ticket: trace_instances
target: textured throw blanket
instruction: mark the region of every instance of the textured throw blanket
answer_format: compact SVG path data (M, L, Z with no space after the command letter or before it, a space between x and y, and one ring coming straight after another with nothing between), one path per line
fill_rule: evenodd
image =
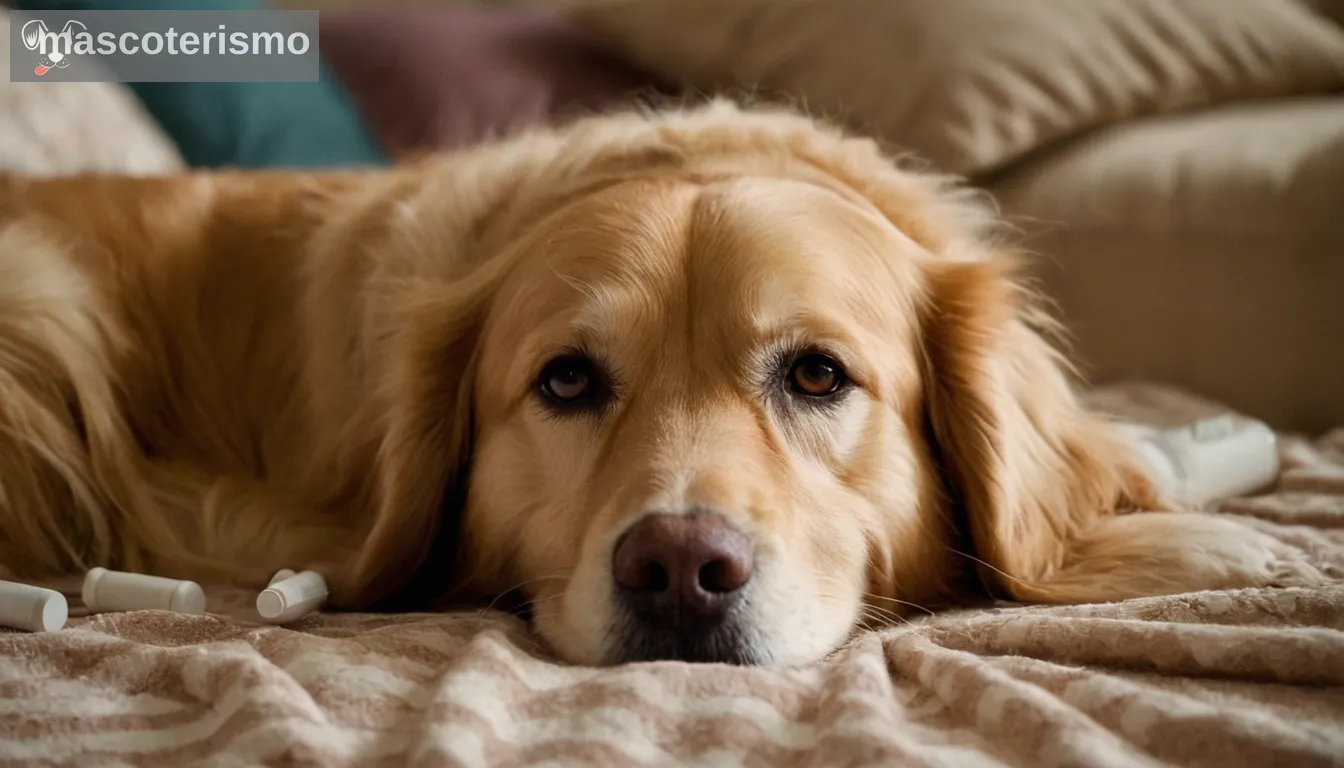
M1098 606L994 608L911 618L908 624L862 635L824 662L792 668L756 669L659 663L590 670L555 664L515 619L494 613L312 616L288 628L261 627L247 619L250 594L213 593L208 616L139 612L72 619L65 630L49 634L0 633L0 765L142 765L503 766L507 765L1000 766L1344 766L1344 429L1313 441L1285 436L1280 486L1268 495L1228 502L1219 510L1304 549L1342 580L1324 588L1199 593ZM1163 389L1129 387L1095 392L1098 407L1155 424L1174 425L1208 413L1210 405Z

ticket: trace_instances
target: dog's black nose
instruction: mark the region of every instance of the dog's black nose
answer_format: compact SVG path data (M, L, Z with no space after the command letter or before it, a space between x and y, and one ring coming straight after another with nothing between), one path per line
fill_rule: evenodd
M751 578L754 564L754 543L751 537L734 527L718 514L696 512L688 514L653 514L641 520L626 533L616 547L613 558L613 575L625 603L640 619L653 624L686 630L707 629L720 622Z

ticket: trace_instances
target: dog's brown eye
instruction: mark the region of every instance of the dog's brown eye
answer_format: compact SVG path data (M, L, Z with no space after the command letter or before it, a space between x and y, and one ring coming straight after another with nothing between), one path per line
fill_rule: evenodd
M789 370L789 384L796 393L812 397L823 397L836 393L845 382L845 372L834 359L822 354L809 354L796 359Z
M581 355L566 355L549 361L543 368L538 383L541 394L554 405L566 407L580 407L597 404L604 398L605 388L603 376L593 361Z

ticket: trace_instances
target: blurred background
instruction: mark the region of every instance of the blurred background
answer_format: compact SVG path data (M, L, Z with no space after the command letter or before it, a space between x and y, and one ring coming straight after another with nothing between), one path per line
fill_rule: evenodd
M1316 433L1344 423L1344 0L582 0L527 2L229 0L0 2L7 33L10 10L317 8L324 70L318 83L0 83L0 170L47 174L99 171L154 174L194 167L301 168L376 166L635 103L696 100L713 93L794 104L881 140L912 165L961 176L995 196L1036 266L1036 276L1067 322L1082 372L1092 382L1145 380L1182 387L1287 429Z

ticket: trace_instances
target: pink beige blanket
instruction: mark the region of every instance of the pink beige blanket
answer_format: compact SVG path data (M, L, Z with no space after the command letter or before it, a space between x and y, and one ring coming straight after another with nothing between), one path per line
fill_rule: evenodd
M1284 436L1280 485L1266 495L1227 502L1218 511L1302 548L1341 579L1340 584L1314 589L1208 592L1077 608L1004 606L911 618L908 624L863 634L824 662L791 668L757 669L660 663L605 669L574 668L554 663L515 619L495 613L313 616L287 628L262 627L247 619L247 594L215 592L207 616L141 612L73 619L64 631L48 634L0 633L0 765L139 766L597 766L602 765L911 766L1344 766L1344 429L1313 440ZM1176 424L1207 413L1211 405L1166 390L1137 386L1095 392L1098 407L1157 424Z

